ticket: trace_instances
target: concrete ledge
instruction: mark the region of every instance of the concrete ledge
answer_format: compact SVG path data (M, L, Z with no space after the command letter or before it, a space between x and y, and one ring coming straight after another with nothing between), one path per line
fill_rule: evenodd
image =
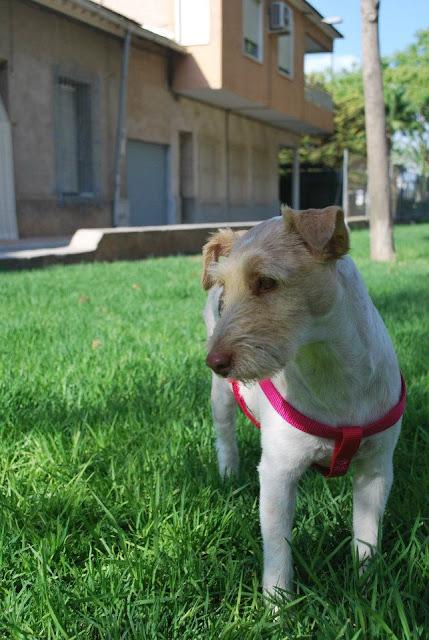
M220 228L230 228L238 230L245 230L255 226L259 222L236 222L222 223L172 225L160 226L81 229L76 232L67 246L9 251L7 249L0 252L0 270L13 270L37 268L59 264L75 264L85 262L127 260L136 260L152 257L158 257L174 255L189 255L199 253L208 236ZM368 227L368 220L364 217L350 220L348 225L352 228Z
M200 252L209 235L221 228L230 228L238 230L248 229L259 222L244 222L240 223L192 224L145 227L107 229L98 243L96 259L108 261L117 260L130 260L139 259L151 256L157 257L182 254L183 255L195 254Z
M219 228L248 229L258 222L226 223L221 222L212 224L194 224L136 227L128 227L89 229L81 229L76 232L67 246L60 247L17 250L4 250L0 252L0 270L13 270L37 268L59 264L74 264L84 262L126 260L132 260L182 254L194 254L199 253L208 236Z

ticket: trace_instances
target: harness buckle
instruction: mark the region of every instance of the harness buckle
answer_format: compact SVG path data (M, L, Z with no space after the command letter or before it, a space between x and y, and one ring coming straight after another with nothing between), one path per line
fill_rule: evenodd
M326 477L331 477L342 476L346 474L353 457L359 448L362 439L363 431L363 427L348 427L347 426L339 428L339 436L336 440L335 446L329 468L322 473Z

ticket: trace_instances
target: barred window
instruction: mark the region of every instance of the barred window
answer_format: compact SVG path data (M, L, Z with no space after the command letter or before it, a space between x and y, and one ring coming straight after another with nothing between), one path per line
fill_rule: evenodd
M94 194L94 180L91 105L91 87L89 83L80 82L70 78L61 76L56 79L57 141L57 190L60 195L66 197L92 198Z

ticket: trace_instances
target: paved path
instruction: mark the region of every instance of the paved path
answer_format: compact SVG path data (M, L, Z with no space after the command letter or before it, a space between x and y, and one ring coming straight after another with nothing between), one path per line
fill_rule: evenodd
M64 237L46 237L28 238L13 240L0 240L0 256L6 256L13 255L17 252L25 251L44 250L48 250L54 248L64 247L70 244L71 236Z

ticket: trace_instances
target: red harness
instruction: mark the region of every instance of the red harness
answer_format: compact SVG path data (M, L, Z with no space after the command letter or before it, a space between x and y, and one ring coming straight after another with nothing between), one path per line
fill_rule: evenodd
M365 426L351 426L333 427L314 420L304 415L296 409L283 398L269 378L258 383L260 387L272 406L279 415L292 426L306 433L335 441L335 446L329 468L317 464L312 465L326 477L342 476L346 474L352 459L359 447L362 439L384 431L396 424L404 413L406 401L406 384L401 374L401 392L399 401L387 414L380 419ZM235 399L242 411L257 428L261 426L247 406L240 392L238 380L230 380Z

